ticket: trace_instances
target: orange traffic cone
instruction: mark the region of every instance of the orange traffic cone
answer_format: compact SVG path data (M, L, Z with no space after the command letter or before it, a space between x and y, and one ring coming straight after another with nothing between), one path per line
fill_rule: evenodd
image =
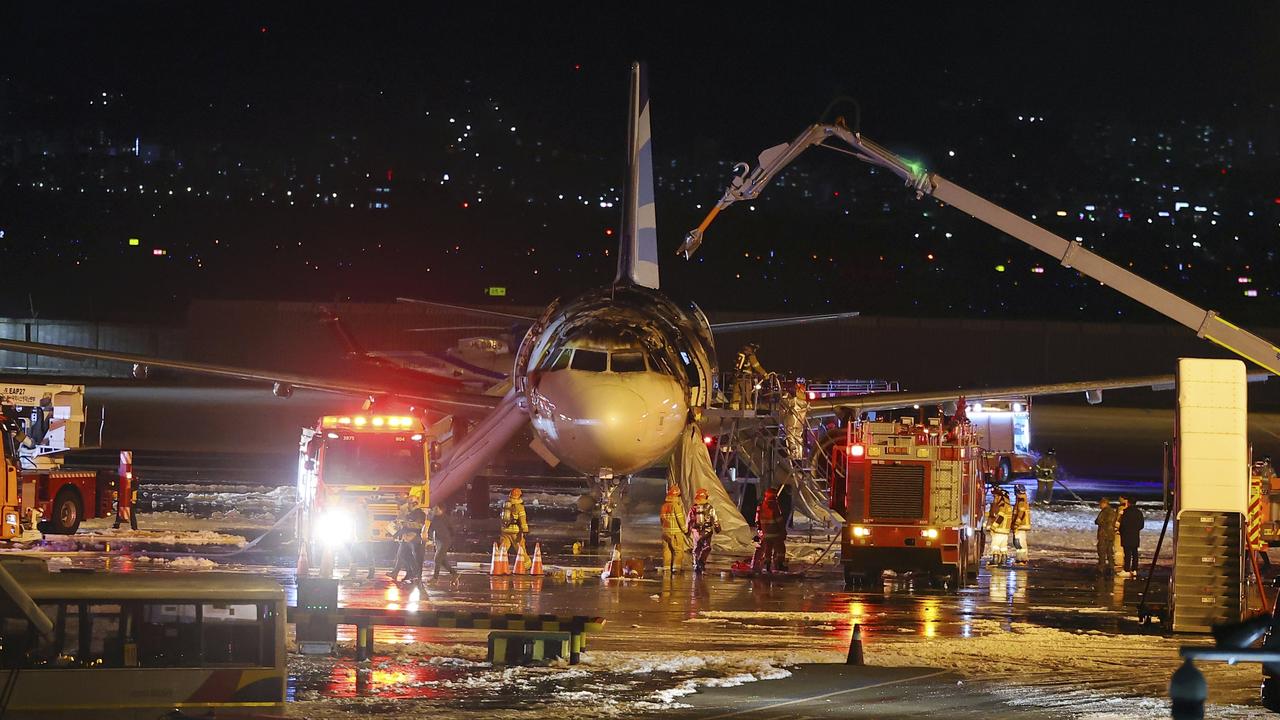
M540 543L536 543L535 547L530 574L534 576L540 576L544 575L544 570L540 547Z
M623 574L623 565L619 545L615 545L611 559L606 565L601 575L602 579L606 579L621 578Z
M512 574L515 575L523 575L527 573L528 569L528 560L525 548L522 544L517 547L517 552L515 564Z
M491 570L490 575L509 575L507 555L505 551L500 551L497 541L492 546Z

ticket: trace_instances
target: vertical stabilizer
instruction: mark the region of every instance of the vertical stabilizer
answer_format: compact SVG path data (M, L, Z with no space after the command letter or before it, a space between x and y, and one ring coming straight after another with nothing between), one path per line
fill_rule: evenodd
M618 272L615 283L632 283L655 289L659 289L659 273L657 249L656 214L649 101L645 68L639 63L633 63L630 88L630 110L628 128L628 169L624 200L623 230L620 241Z

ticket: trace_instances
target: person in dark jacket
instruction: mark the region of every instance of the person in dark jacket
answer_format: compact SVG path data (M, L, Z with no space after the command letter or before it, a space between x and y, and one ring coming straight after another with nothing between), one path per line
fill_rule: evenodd
M413 585L420 582L423 570L425 551L423 536L423 527L426 523L426 514L423 509L419 507L411 510L408 514L406 520L399 525L397 531L397 538L404 553L405 577L397 582L402 584Z
M433 539L435 546L434 562L432 580L437 579L442 569L456 577L457 571L449 564L448 553L453 543L455 533L454 522L450 513L442 505L437 505L432 508L431 523L429 529L429 536Z
M1097 554L1098 558L1097 571L1099 575L1111 575L1114 571L1114 543L1116 535L1117 519L1117 512L1111 505L1108 498L1104 497L1099 500L1099 513L1095 520L1097 527Z
M1139 558L1140 533L1145 523L1144 516L1135 503L1130 499L1121 499L1124 505L1119 519L1119 537L1124 556L1123 570L1130 577L1137 577Z

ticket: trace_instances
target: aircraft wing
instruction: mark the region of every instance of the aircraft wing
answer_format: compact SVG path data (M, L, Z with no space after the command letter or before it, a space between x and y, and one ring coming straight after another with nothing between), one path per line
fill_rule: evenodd
M838 410L849 410L855 413L910 407L917 405L928 406L951 402L963 397L970 401L1064 394L1147 387L1154 391L1171 390L1175 387L1175 375L1146 376L989 388L975 388L942 390L927 392L886 392L836 398L811 400L809 404L809 416L834 413ZM1259 372L1248 374L1249 383L1264 381L1271 377L1271 373Z
M468 415L484 414L496 407L499 398L429 388L429 382L413 383L419 387L402 387L281 372L159 358L85 348L4 339L0 339L0 350L81 360L100 360L252 382L272 383L284 386L366 397L386 398Z
M485 316L501 318L528 323L535 322L538 318L519 314L438 302L411 298L397 297L396 303L418 305Z
M717 323L712 323L711 328L715 333L744 331L793 325L800 325L858 317L861 312L846 312L840 313L809 315L757 320Z

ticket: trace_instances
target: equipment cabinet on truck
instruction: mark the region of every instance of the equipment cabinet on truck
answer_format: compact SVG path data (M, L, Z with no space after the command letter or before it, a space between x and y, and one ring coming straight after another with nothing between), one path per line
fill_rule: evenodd
M984 545L985 488L981 459L982 450L969 422L951 420L945 427L941 418L930 419L927 424L918 424L909 416L894 422L862 421L848 424L845 441L832 446L831 506L847 519L842 532L842 561L846 585L851 588L860 582L878 588L884 570L925 572L935 584L945 583L951 591L976 578Z

